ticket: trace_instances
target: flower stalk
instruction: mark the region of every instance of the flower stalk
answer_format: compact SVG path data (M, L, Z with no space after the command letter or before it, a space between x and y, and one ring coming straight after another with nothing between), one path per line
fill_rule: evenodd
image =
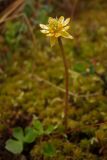
M61 51L61 55L63 60L64 68L65 72L64 70L65 84L65 90L66 90L65 94L65 98L64 111L64 117L63 124L65 128L66 131L68 127L68 110L69 96L69 79L68 66L67 61L64 50L61 38L60 36L58 39L59 46Z
M64 119L63 123L65 128L65 131L67 131L68 119L68 111L69 95L68 96L69 88L69 81L68 66L64 50L62 42L61 37L69 39L73 39L72 35L71 34L70 35L68 31L70 27L69 25L68 25L70 21L70 18L65 19L62 15L60 18L55 18L49 17L48 21L48 25L40 24L41 32L47 36L48 37L50 37L50 43L52 48L56 43L58 39L59 46L61 51L61 54L63 61L65 72L65 88L66 90L65 97L64 114Z

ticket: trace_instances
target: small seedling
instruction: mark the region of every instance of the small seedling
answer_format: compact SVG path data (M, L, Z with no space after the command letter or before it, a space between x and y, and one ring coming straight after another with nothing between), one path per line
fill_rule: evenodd
M33 127L37 133L39 137L40 136L43 135L48 135L52 133L57 127L58 126L49 125L45 130L41 122L37 120L33 122Z
M13 129L13 133L12 138L11 138L6 141L6 145L5 148L9 151L14 154L21 154L23 152L24 148L24 144L29 144L34 142L36 138L37 138L44 135L48 135L52 133L56 128L55 126L51 125L46 128L48 129L44 129L42 123L39 121L37 120L32 123L32 127L27 127L24 129L23 129L20 127L15 128Z
M50 143L45 143L43 147L43 155L46 157L52 157L56 154L56 150L54 146Z
M35 139L37 136L36 132L33 128L29 127L26 127L24 131L21 127L16 127L18 128L14 128L13 131L13 138L8 140L7 140L5 148L9 151L13 153L14 154L19 154L23 151L24 147L24 144L27 143L32 143Z

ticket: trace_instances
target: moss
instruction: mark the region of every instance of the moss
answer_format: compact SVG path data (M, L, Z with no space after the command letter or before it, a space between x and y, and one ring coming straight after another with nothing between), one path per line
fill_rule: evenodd
M88 9L81 12L72 24L72 29L74 40L72 41L64 41L65 49L68 61L69 69L69 90L74 94L69 96L68 126L69 128L66 138L59 135L63 133L62 121L64 104L64 92L59 89L60 88L64 89L64 69L58 47L51 49L47 43L48 42L42 41L46 44L41 45L42 39L37 38L37 46L34 47L29 40L23 43L25 47L14 48L14 53L11 58L12 58L10 62L5 61L5 56L0 55L0 125L0 132L6 128L10 128L18 126L28 126L33 117L39 118L43 123L44 127L50 124L59 125L57 137L54 133L47 137L43 137L35 141L33 149L31 147L30 149L31 160L49 159L43 156L42 151L43 144L50 141L56 148L57 152L56 156L49 158L51 160L107 160L107 126L105 122L107 121L107 99L106 95L107 85L106 75L107 61L107 19L106 21L107 13L104 9L97 10L98 4L94 11L90 6ZM74 70L74 66L79 62L92 64L93 72L89 72L89 66L86 65L86 74L78 73ZM9 50L3 39L3 41L0 45L0 51L4 53L11 50ZM92 7L97 2L90 2ZM93 139L98 141L92 144ZM2 67L4 60L5 62L3 68ZM24 38L29 37L27 34Z
M86 154L85 152L84 154L84 150L82 151L78 146L68 142L63 139L61 140L57 139L52 137L52 139L48 141L50 142L55 146L57 153L56 151L56 156L52 157L54 158L49 158L49 160L57 160L55 159L61 160L65 159L66 160L70 159L73 160L84 160L82 159L89 160L96 160L96 156L92 155L94 154L89 154L87 150L87 153L85 149ZM36 159L37 156L39 160L42 156L42 147L45 142L41 142L43 143L40 143L34 146L33 150L31 152L31 156L33 160L37 160ZM45 159L48 160L48 158Z

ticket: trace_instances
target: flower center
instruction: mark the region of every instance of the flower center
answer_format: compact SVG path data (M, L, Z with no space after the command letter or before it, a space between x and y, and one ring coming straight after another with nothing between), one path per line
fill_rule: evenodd
M55 21L49 25L49 28L51 29L49 29L51 33L54 33L55 34L60 32L63 28L63 26L62 25L57 22L59 21Z

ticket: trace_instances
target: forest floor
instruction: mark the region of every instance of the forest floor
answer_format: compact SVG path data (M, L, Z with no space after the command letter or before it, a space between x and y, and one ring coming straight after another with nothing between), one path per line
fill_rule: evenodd
M72 33L74 37L74 41L63 40L64 44L69 66L69 101L68 130L65 136L62 127L65 89L64 88L64 70L62 60L60 56L60 52L57 46L54 49L50 48L49 43L44 37L37 39L35 46L30 40L26 41L27 36L24 35L18 48L16 42L6 45L6 40L9 38L8 35L13 28L11 23L7 24L6 33L4 33L4 37L0 36L1 45L0 46L1 53L6 54L1 57L0 82L0 135L0 160L49 160L107 160L107 86L107 16L107 12L104 10L90 10L80 14L77 20L72 22ZM12 135L12 128L19 126L23 128L30 125L33 119L39 119L45 128L49 125L53 125L57 126L56 130L48 136L44 136L25 148L22 155L16 156L10 153L4 148L6 140ZM47 142L51 143L55 146L56 154L52 157L45 157L42 153L42 147ZM12 45L16 46L16 48L12 49ZM15 54L11 55L12 51Z

